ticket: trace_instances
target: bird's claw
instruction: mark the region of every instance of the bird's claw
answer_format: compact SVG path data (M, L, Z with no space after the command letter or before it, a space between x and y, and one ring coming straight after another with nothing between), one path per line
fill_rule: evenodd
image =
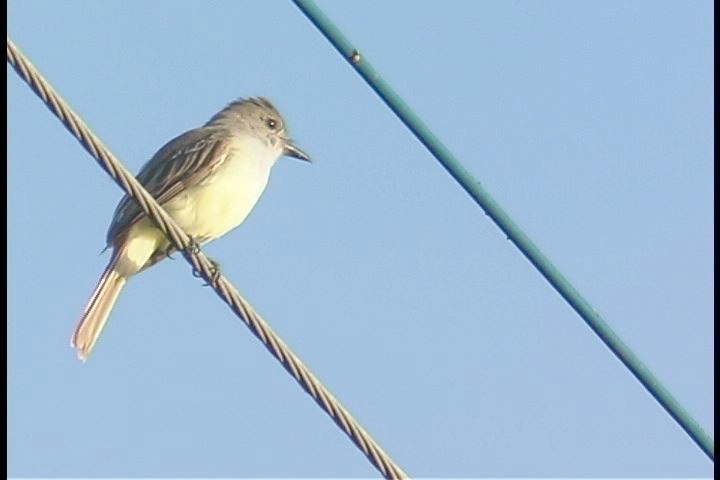
M198 241L191 237L190 238L188 244L185 248L186 253L190 255L195 255L199 253L200 251L200 245Z
M164 253L166 258L168 258L172 260L174 260L174 258L172 255L176 250L174 246L171 244L165 248Z
M206 282L204 286L209 286L217 282L221 274L220 269L219 263L213 260L208 258L208 260L211 265L210 269L211 273L211 282ZM203 274L198 269L194 268L193 271L193 275L197 278L203 278Z

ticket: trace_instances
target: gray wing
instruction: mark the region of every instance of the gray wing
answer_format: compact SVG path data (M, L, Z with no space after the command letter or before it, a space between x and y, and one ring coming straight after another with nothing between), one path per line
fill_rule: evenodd
M171 199L189 185L194 185L201 182L214 171L226 158L230 149L231 134L224 128L202 127L184 133L165 144L141 169L136 178L143 186L161 205ZM145 215L137 203L126 194L118 204L107 234L107 242L109 247L119 235Z

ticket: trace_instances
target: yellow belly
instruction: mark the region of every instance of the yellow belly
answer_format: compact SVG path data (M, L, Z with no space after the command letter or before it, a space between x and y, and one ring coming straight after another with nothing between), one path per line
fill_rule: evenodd
M241 224L252 210L265 188L274 159L253 157L243 156L241 151L236 150L211 176L199 184L189 187L162 205L166 211L184 231L200 244L206 243L223 235ZM126 240L122 247L123 251L117 269L121 275L129 276L139 271L152 255L158 250L167 248L168 242L164 235L149 218L144 217L131 227Z

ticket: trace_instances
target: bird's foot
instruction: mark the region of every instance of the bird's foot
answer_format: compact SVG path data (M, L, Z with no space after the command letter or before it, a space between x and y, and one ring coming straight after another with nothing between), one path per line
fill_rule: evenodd
M164 253L165 257L169 259L174 260L174 258L172 255L176 250L174 246L170 244L164 249Z
M190 236L188 244L185 248L185 252L190 255L195 255L199 253L200 251L200 244L195 238L191 237Z
M209 258L208 259L210 266L211 278L210 282L206 282L204 286L210 286L215 283L216 283L220 276L221 275L219 263ZM193 275L197 278L204 278L202 272L195 268L193 270Z

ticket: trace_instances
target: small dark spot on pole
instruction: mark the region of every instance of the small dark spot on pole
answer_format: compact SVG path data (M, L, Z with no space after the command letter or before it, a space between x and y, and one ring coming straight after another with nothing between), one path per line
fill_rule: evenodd
M358 50L356 48L351 54L349 58L350 62L354 65L356 65L360 62L361 58L361 56Z

